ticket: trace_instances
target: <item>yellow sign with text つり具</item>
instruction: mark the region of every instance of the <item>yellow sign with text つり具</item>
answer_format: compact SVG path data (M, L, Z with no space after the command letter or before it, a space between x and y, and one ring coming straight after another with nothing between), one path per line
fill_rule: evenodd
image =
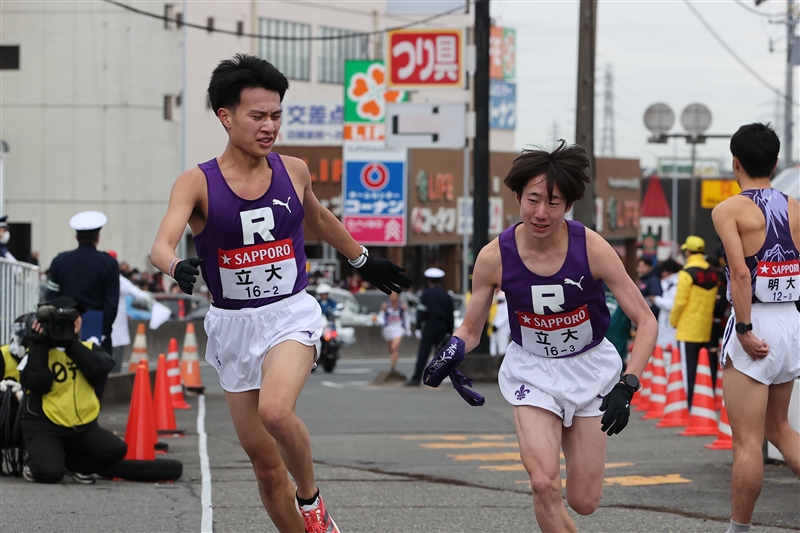
M711 209L729 197L739 194L741 190L739 186L735 180L710 180L702 180L701 185L701 208Z

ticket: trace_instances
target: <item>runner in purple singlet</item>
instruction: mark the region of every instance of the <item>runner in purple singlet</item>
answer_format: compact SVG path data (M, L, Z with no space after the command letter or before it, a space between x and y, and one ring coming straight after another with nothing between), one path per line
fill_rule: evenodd
M656 319L613 248L595 232L574 221L565 220L565 213L581 198L589 180L584 170L590 165L584 149L576 145L567 146L563 139L553 151L527 150L515 160L505 180L520 205L520 223L509 228L480 251L473 272L473 290L464 321L426 370L426 383L435 386L448 366L478 345L496 286L505 292L512 338L499 373L500 391L512 406L522 462L530 478L536 519L542 531L575 532L576 527L563 502L559 452L563 450L566 466L566 499L573 511L586 516L596 511L602 492L607 434L620 433L630 417L630 401L639 386L638 380L655 345L657 334ZM628 317L638 326L636 343L625 375L621 377L622 363L613 345L604 338L609 322L609 311L605 303L604 282L612 292ZM473 397L456 387L473 406L483 404ZM454 385L464 375L449 374Z
M411 282L400 267L384 259L375 258L349 234L336 217L318 201L312 190L309 171L304 161L272 152L281 122L281 103L288 84L286 78L271 64L254 56L240 55L222 62L214 71L208 90L211 105L230 138L223 155L182 173L173 186L168 207L150 254L153 265L176 279L184 293L191 293L200 265L213 302L203 324L208 336L206 360L217 369L238 437L253 466L262 503L281 532L339 533L316 487L308 429L295 413L295 404L316 360L315 344L321 333L321 312L316 300L305 292L307 284L303 223L346 257L363 278L388 294L409 287ZM181 260L174 253L188 222L199 257Z
M747 533L763 482L763 442L765 438L776 446L793 472L800 477L800 434L789 425L788 414L794 379L800 376L800 314L795 306L800 299L800 207L796 200L771 187L770 181L778 160L780 141L769 125L755 123L740 127L731 139L730 148L733 158L733 173L743 192L724 201L713 209L712 219L725 251L729 301L733 307L723 337L720 359L724 372L724 398L733 439L733 464L731 478L731 520L728 533Z

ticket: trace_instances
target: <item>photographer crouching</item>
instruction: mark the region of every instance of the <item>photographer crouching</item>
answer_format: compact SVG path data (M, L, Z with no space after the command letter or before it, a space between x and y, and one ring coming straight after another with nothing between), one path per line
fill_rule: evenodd
M128 448L124 441L96 423L101 405L94 389L107 375L114 365L113 359L101 346L90 341L80 342L79 337L85 309L70 297L61 296L39 307L26 337L27 355L19 364L21 384L25 392L21 422L22 434L28 457L22 474L26 480L47 483L57 483L63 479L65 468L77 482L87 484L94 483L93 473L115 464L125 456Z

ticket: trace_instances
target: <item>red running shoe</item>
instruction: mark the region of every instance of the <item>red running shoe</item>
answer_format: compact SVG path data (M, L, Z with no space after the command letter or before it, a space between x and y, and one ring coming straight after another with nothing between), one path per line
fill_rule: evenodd
M314 504L306 506L300 506L295 498L295 503L297 508L303 519L306 533L340 533L339 528L330 516L322 499L319 495Z

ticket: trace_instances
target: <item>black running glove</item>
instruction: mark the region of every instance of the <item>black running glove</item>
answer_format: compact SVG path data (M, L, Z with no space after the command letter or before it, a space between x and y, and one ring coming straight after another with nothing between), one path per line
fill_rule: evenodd
M392 292L400 292L411 287L411 279L404 275L405 269L386 259L380 258L375 258L371 255L367 255L365 264L358 269L362 278L383 292L388 295Z
M612 390L603 399L600 408L600 410L605 412L602 418L602 424L601 431L606 432L610 436L621 432L627 425L630 415L630 402L635 392L635 390L626 384L621 382L616 384Z
M174 273L174 278L178 283L182 291L187 294L192 294L194 284L196 280L196 276L201 273L197 267L203 263L203 259L199 258L190 258L181 261L175 266Z

